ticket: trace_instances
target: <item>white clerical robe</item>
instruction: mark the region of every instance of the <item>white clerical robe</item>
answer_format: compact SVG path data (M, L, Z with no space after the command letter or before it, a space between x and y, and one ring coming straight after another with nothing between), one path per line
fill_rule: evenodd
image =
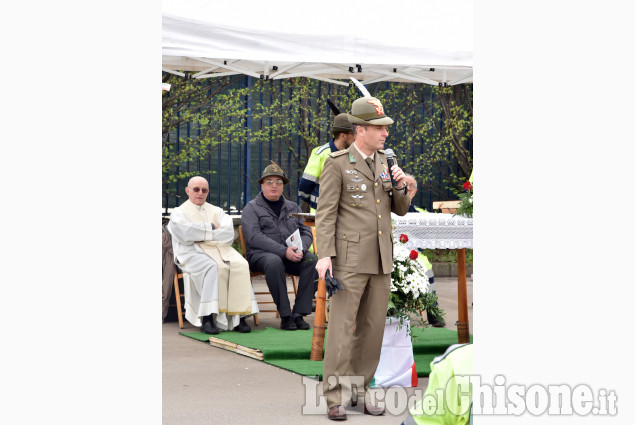
M188 200L179 207L173 210L167 227L172 237L175 262L190 278L184 278L184 288L186 319L195 326L202 326L201 318L216 313L216 324L222 330L232 330L239 322L240 316L251 315L259 312L258 305L251 284L248 262L231 246L234 239L234 231L232 219L223 210L208 203L199 206ZM219 228L212 230L211 223L219 223Z

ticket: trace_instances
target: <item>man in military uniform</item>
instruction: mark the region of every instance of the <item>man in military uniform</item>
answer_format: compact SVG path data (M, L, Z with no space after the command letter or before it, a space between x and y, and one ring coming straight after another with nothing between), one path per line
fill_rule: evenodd
M390 277L393 266L393 240L391 224L391 211L404 216L410 204L403 172L396 164L392 167L392 174L397 185L393 187L383 148L388 133L386 126L394 122L386 116L380 101L373 97L363 97L355 101L348 116L355 134L355 143L347 149L331 153L325 162L321 179L316 221L318 251L321 257L316 265L320 278L324 279L327 269L345 288L330 297L329 324L326 342L323 392L327 400L329 420L346 420L345 406L351 398L364 397L379 361L390 288ZM355 395L346 379L339 379L346 376L363 376L363 388L355 389ZM374 415L382 414L383 410L365 402L363 412Z

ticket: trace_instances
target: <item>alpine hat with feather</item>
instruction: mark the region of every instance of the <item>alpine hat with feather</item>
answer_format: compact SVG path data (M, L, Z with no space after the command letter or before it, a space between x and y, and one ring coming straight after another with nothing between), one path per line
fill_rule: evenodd
M332 131L335 132L341 132L348 133L353 131L352 126L349 121L348 114L344 113L339 113L335 118L333 122Z
M365 96L354 101L351 107L351 111L348 115L349 122L353 124L370 125L389 125L395 122L389 117L385 115L383 107L380 101L376 97Z
M348 115L349 122L353 124L368 125L388 125L393 124L393 120L385 115L383 107L379 99L372 97L370 93L367 89L361 82L354 78L350 77L352 81L362 93L364 97L356 100L352 104L350 113Z
M289 183L289 179L285 176L284 172L281 167L277 164L271 160L272 163L263 170L261 178L257 182L262 185L265 178L271 176L276 176L280 177L285 185Z
M329 107L335 116L332 127L332 133L339 132L348 133L353 131L352 126L348 119L348 114L344 112L344 113L340 112L340 111L334 103L327 99L327 104L328 102Z

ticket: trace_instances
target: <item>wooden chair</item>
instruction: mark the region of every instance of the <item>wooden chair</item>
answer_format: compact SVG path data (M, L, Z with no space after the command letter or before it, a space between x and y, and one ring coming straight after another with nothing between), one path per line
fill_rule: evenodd
M239 234L242 252L246 260L246 244L244 236L241 225L238 226ZM288 291L287 294L292 294L297 295L297 283L296 276L287 274L287 276L291 278L293 285L293 291ZM261 309L259 306L260 313L267 312L276 312L276 318L280 318L278 309ZM252 272L250 269L250 277L252 280L252 287L253 285L253 277L260 276L264 276L264 273L260 272ZM255 296L262 295L267 295L271 296L271 293L268 291L254 291ZM263 301L257 300L258 304L275 304L274 300L268 301ZM257 327L259 325L258 314L254 314L254 323Z

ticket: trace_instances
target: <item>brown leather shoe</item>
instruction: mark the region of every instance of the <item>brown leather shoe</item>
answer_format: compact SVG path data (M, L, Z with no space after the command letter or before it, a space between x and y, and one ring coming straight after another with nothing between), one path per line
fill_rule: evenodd
M383 407L377 407L373 406L370 402L365 402L364 405L364 414L376 416L384 414L385 410Z
M346 412L345 408L341 405L337 405L330 408L329 407L328 415L328 419L333 420L345 420L347 419Z

